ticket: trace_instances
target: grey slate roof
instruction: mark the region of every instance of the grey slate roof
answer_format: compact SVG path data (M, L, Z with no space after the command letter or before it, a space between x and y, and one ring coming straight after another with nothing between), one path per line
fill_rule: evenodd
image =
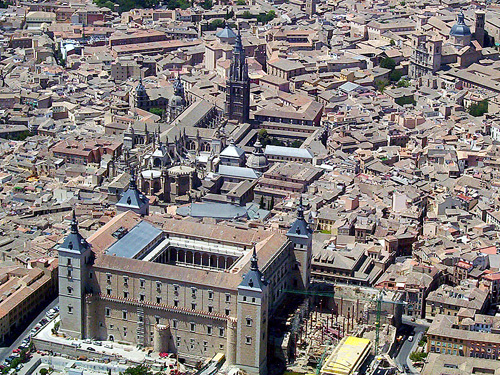
M114 255L127 258L133 258L147 246L157 238L162 232L162 230L145 221L141 221L135 226L129 232L107 249L106 253L110 255Z

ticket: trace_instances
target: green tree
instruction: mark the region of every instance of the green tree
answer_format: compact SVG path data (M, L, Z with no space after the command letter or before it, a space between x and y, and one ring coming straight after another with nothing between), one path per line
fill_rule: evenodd
M486 113L488 113L488 100L484 100L476 104L472 104L468 109L468 113L473 116L476 117L480 117L484 115Z
M427 356L427 353L419 352L414 351L414 352L411 353L409 357L411 361L415 362L419 362L424 360Z
M234 17L234 12L231 8L230 12L229 10L226 10L226 15L223 17L227 20L228 20Z
M44 368L42 368L42 370L41 368L39 372L40 374L41 375L47 375L48 373L48 369Z
M244 11L241 17L245 19L249 19L254 17L253 16L250 11L246 10L247 11Z
M302 144L303 143L299 140L294 140L291 144L290 146L294 148L300 148L300 147Z
M396 82L400 80L402 76L402 73L398 70L392 70L389 76L389 77L392 82Z
M264 147L268 144L269 140L269 136L267 130L265 129L260 129L258 133L258 138L260 142Z
M213 30L218 30L216 29L221 28L225 27L225 22L223 20L219 19L215 19L210 22L210 29Z
M269 206L269 211L271 211L274 207L275 203L274 200L274 196L272 196L271 199Z
M383 92L385 88L389 83L387 80L376 80L374 83L374 85L379 92L383 93Z
M397 104L403 106L409 104L415 105L416 103L415 98L414 100L413 96L409 97L403 96L404 97L397 98L395 101Z
M147 366L143 365L137 365L139 366L131 367L127 368L122 374L123 375L153 375L153 374Z
M392 71L396 67L396 63L395 62L392 58L387 57L383 59L382 59L380 63L380 67L383 68L388 69Z
M241 5L239 6L243 5L246 5L246 1L244 0L237 0L236 5Z
M394 40L392 38L390 41L390 45L393 46L396 44Z
M212 0L203 0L205 1L201 3L202 8L206 10L208 10L212 9L213 5L213 4Z
M276 18L276 14L275 11L272 10L264 14L261 14L257 15L257 21L263 24L266 24L275 18Z
M149 112L159 116L163 118L165 111L164 109L160 108L151 108L149 111Z
M410 82L409 81L405 79L402 79L397 82L397 87L401 88L402 87L408 87L410 86Z

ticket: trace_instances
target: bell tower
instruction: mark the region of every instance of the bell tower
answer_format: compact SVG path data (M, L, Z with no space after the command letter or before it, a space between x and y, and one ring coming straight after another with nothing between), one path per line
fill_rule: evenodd
M250 98L250 80L248 74L248 66L246 61L245 52L243 45L240 31L239 30L233 50L233 55L230 68L229 79L227 80L225 113L230 120L236 120L241 123L248 122L249 118Z

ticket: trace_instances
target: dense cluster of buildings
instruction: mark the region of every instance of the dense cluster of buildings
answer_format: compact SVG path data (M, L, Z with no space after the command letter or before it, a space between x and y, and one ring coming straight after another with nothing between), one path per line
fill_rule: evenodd
M386 343L373 334L377 313L368 303L363 314L361 293L372 302L382 295L383 324L399 328L403 317L429 325L422 374L439 373L444 368L458 374L484 362L485 373L492 373L500 354L500 237L500 109L500 10L496 5L458 1L403 2L294 0L214 2L209 10L194 1L188 9L108 9L83 0L36 3L18 2L0 10L0 182L0 260L0 340L5 340L58 293L61 318L60 333L73 338L120 342L177 354L191 364L224 353L227 363L251 374L265 374L274 367L269 353L283 353L285 365L292 363L300 329L280 326L296 299L307 298L312 307L323 302L347 329L324 330L341 342L328 357L324 373L340 374L339 358L358 350L353 368L360 369L370 354L391 352L391 329L385 329ZM334 286L344 286L350 299L336 296ZM321 293L328 301L318 300L313 293ZM367 325L355 333L354 325Z

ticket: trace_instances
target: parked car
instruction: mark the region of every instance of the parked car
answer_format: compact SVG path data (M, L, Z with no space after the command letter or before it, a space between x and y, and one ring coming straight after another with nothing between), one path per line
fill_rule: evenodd
M111 344L105 344L104 347L110 349L114 348L113 347L113 345Z
M78 348L81 348L81 344L76 342L72 342L74 343L71 343L71 346Z
M409 336L408 339L409 342L412 342L414 337L413 336Z
M91 347L90 347L85 348L89 351L91 351L95 352L97 350L95 348Z
M93 342L89 339L87 339L83 341L85 342L83 343L87 344L91 344Z
M93 344L97 346L102 346L102 342L98 341L94 341Z

